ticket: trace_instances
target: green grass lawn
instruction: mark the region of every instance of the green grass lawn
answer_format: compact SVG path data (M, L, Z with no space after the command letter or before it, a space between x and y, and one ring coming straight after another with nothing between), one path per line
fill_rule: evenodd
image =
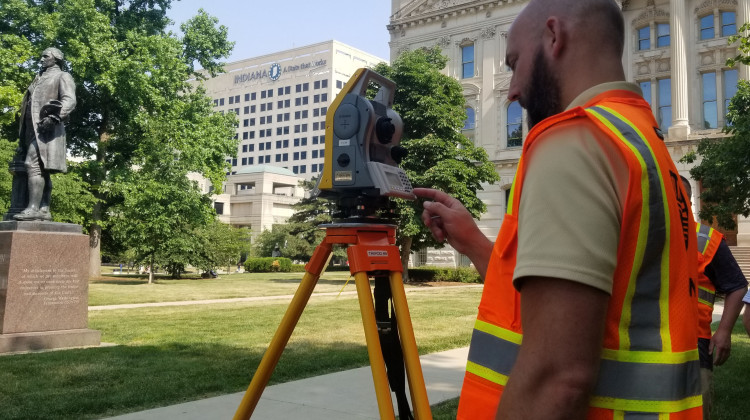
M105 277L89 283L89 305L93 306L132 303L142 303L247 297L289 295L295 292L304 273L244 273L240 274L221 275L215 279L188 278L175 280L160 277L152 284L147 284L147 278L143 276L117 276ZM314 292L318 293L339 291L350 277L349 271L325 272L319 280ZM353 280L346 290L354 290Z
M0 419L93 419L245 390L287 306L289 301L268 301L264 302L145 308L89 312L89 327L103 332L102 341L118 346L6 356L0 356ZM271 380L276 383L362 366L368 362L358 303L354 296L315 297L307 306ZM468 345L481 289L444 287L407 295L420 353L428 353ZM134 285L120 284L125 290ZM92 287L92 297L99 293Z

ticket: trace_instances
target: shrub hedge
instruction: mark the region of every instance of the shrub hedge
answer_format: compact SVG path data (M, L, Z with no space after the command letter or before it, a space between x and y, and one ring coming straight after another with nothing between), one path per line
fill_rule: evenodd
M474 268L466 267L453 268L441 267L431 267L426 266L422 267L409 269L409 281L414 282L451 282L474 283L482 283L482 279L478 273ZM305 272L305 264L292 264L290 259L279 257L265 257L263 258L248 258L245 263L245 270L249 272ZM324 270L328 272L337 271L349 271L349 266L343 265L330 265ZM277 264L273 263L277 260Z
M409 269L409 281L414 282L451 282L474 283L481 283L482 279L478 272L474 268L466 267L453 268L439 267L426 267L412 268Z
M247 272L292 272L292 262L290 259L281 257L263 257L261 258L248 258L245 262L244 267Z

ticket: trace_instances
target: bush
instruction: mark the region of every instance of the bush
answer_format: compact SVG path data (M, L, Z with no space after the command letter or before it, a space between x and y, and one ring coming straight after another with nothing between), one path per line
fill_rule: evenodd
M474 268L464 267L455 268L437 267L419 267L419 268L409 268L409 280L413 282L451 282L474 283L481 283L482 279L478 272Z
M248 258L245 262L244 267L247 272L292 272L292 263L290 259L281 257L264 257L262 258Z

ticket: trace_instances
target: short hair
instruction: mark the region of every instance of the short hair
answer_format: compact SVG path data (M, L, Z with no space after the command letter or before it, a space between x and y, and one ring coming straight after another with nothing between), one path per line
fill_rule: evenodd
M605 41L612 44L615 52L622 56L624 51L625 35L625 27L623 14L620 6L613 0L591 0L585 1L579 0L575 5L573 11L578 17L584 21L578 23L588 26L598 25L600 29L598 36L606 38Z
M58 63L62 63L63 59L64 59L64 55L60 49L53 47L49 47L44 50L43 53L45 52L49 52L51 56L55 58L55 59Z

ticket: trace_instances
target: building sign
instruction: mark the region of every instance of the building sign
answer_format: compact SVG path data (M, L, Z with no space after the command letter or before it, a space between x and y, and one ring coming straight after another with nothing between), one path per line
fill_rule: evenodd
M240 74L234 76L234 85L251 81L269 78L274 81L278 79L283 73L301 71L321 67L326 65L326 59L321 59L298 64L285 66L283 68L277 63L272 64L269 69L258 70L251 72Z

